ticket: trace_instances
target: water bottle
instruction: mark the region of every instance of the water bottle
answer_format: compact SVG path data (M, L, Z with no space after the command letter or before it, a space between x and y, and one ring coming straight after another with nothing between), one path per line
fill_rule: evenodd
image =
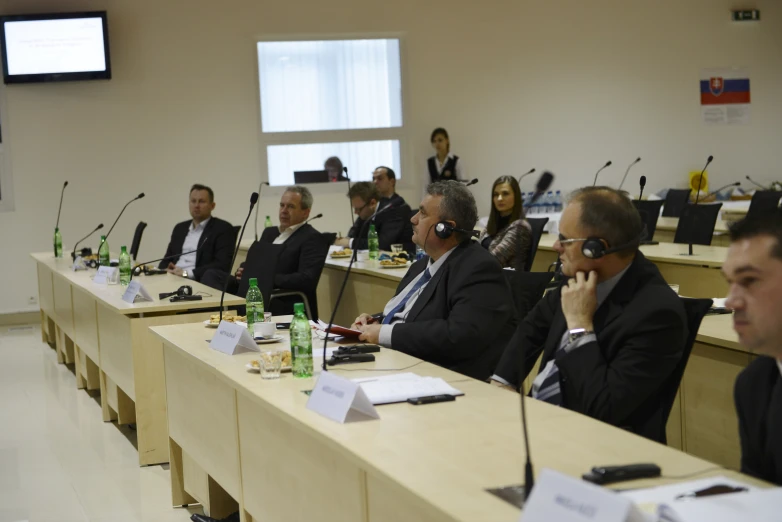
M294 316L290 325L290 340L292 364L292 373L294 378L307 378L312 376L313 372L312 341L312 336L310 324L304 312L304 303L294 303Z
M421 259L426 256L426 254L423 248L417 245L416 246L416 255L415 257L416 261Z
M265 221L264 226L265 228L269 228L273 226L270 216L267 215Z
M59 228L56 228L54 236L54 246L55 258L63 258L62 247L62 237Z
M98 251L99 262L99 266L103 266L110 267L110 253L109 246L106 240L106 236L101 236L101 240L100 245Z
M555 212L562 212L563 208L563 202L561 192L560 190L557 190L555 194Z
M263 297L257 283L257 278L249 278L249 288L246 295L246 317L248 330L251 336L255 336L254 329L254 324L264 322L264 308Z
M372 261L377 261L379 257L379 246L378 235L373 222L369 226L368 239L369 259Z
M130 282L131 278L131 263L130 256L127 250L126 246L121 246L121 252L119 256L119 270L120 284L123 286L128 286Z
M543 202L544 213L548 214L554 212L554 196L553 191L548 191Z

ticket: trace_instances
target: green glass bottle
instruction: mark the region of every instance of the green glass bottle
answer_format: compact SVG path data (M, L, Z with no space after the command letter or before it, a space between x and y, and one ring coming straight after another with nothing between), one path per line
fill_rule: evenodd
M369 224L368 241L369 259L374 261L378 260L379 256L379 246L378 235L374 223Z
M121 252L119 258L119 264L120 284L123 286L128 286L130 282L131 278L131 265L130 256L127 250L126 246L121 246Z
M54 250L56 258L63 258L62 245L62 237L59 228L56 228L54 236Z
M106 240L106 236L101 236L101 241L98 252L99 262L99 266L110 266L110 253L109 246Z
M254 324L264 322L264 306L262 293L258 287L256 278L249 278L249 288L246 295L246 311L247 327L251 336L254 336Z
M294 378L310 378L313 374L312 337L310 324L304 312L304 303L294 303L294 316L290 325L290 339L292 362L292 373Z
M267 215L265 221L264 227L267 228L272 227L273 225L269 215Z

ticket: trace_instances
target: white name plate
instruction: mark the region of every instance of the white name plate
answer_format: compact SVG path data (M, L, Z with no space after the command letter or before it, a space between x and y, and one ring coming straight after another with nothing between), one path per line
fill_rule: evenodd
M107 284L113 280L117 274L118 268L114 267L100 266L96 274L93 279L93 282L97 284Z
M649 520L635 505L632 501L612 491L584 481L571 477L550 469L543 469L524 508L520 522L645 522Z
M122 297L122 300L130 304L134 303L137 297L141 297L141 300L148 301L153 301L152 297L143 286L141 283L136 280L131 280L128 286Z
M323 371L319 377L307 403L306 407L315 412L339 423L344 423L355 420L364 420L368 418L379 419L379 414L359 384L329 372Z
M233 355L249 351L259 352L259 348L250 334L245 325L225 321L221 321L210 343L211 348L229 355Z

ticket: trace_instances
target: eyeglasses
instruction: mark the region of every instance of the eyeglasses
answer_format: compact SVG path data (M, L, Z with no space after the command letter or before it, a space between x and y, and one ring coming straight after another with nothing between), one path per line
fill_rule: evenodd
M578 242L583 242L588 240L588 238L567 238L561 234L558 235L558 240L561 245L563 245Z

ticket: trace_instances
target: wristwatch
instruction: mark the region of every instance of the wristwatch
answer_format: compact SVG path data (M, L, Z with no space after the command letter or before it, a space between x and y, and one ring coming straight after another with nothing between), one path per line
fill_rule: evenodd
M572 343L585 336L594 333L594 331L591 331L584 328L577 328L568 330L568 343Z
M183 270L182 274L184 278L188 278L188 274L187 270Z

